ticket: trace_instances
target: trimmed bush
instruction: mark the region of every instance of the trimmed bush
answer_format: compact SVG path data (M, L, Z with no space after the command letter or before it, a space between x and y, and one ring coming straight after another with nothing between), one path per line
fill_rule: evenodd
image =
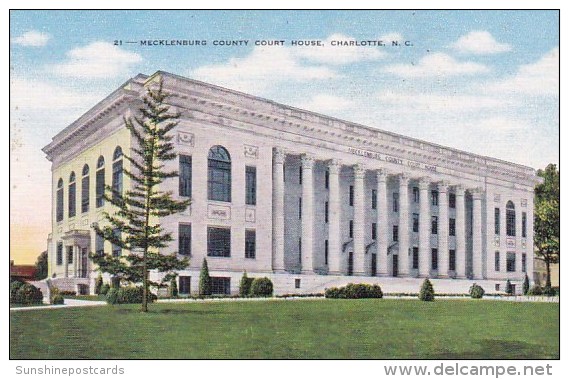
M470 287L469 292L471 298L478 299L482 298L485 293L484 289L480 286L475 283Z
M513 295L513 288L509 279L508 279L506 283L505 293L508 295Z
M253 282L254 278L250 278L248 277L246 272L245 271L240 281L239 290L239 295L242 297L246 297L250 295L250 291L252 282Z
M543 294L547 296L555 296L557 294L554 288L549 286L545 286L543 290Z
M110 286L108 283L105 283L101 286L99 294L102 295L107 295L111 287Z
M141 304L143 297L143 287L136 287L130 286L128 287L122 287L117 290L117 304ZM148 302L152 302L158 299L156 295L149 291L147 297Z
M17 292L24 283L16 280L15 280L10 283L10 303L16 303L17 296Z
M106 300L108 304L114 305L118 303L118 290L115 288L109 288L106 294Z
M178 290L177 281L175 277L173 278L172 279L170 284L169 293L170 297L174 298L178 296Z
M76 296L76 291L71 291L66 290L62 291L59 291L59 295L60 294L63 296Z
M101 289L103 285L103 279L101 273L100 275L100 272L95 281L94 289L94 293L97 295L101 294Z
M253 296L264 297L268 297L272 296L273 292L273 283L269 278L265 277L263 278L256 278L252 281L250 291L250 295Z
M341 288L334 287L326 289L325 294L325 298L342 299L354 299L375 298L379 298L379 299L383 297L383 293L379 285L375 284L374 285L366 284L356 284L350 283L344 287L339 287Z
M533 288L532 286L528 292L528 295L533 296L539 296L543 295L543 289L542 287L538 285L534 285Z
M522 289L523 295L528 295L529 290L530 288L529 279L527 275L527 273L524 278L523 285L522 284Z
M435 293L432 284L428 278L426 278L423 283L421 287L419 295L419 299L423 301L433 301L435 298Z
M41 291L36 287L28 283L23 283L16 292L15 296L14 303L26 305L37 304L43 304L43 295Z
M51 300L51 304L56 305L60 305L64 304L64 299L62 295L58 294L57 294L53 296Z
M207 261L204 257L200 272L199 283L199 295L202 296L207 296L211 295L211 278L209 274L208 263L207 265Z

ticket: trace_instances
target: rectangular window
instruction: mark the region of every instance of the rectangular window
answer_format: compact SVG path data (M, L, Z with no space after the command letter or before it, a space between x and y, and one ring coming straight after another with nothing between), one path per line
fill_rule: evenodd
M180 255L191 256L191 224L179 224L178 233L178 252Z
M296 278L295 281L295 289L300 289L301 287L301 279Z
M328 265L328 261L329 247L329 241L327 240L325 240L325 249L324 253L325 261L325 265Z
M525 238L527 237L527 216L526 212L522 212L522 237Z
M191 277L189 276L179 276L179 294L184 295L189 295L191 292Z
M59 222L63 220L64 212L63 208L64 204L64 197L63 188L59 188L57 189L56 200L56 221Z
M73 246L67 246L67 264L72 264L73 262Z
M374 189L372 189L371 194L371 205L372 209L377 209L377 191Z
M393 225L392 234L392 238L393 242L397 242L398 240L398 225Z
M495 271L498 272L500 271L500 253L499 251L495 251Z
M298 201L298 218L301 219L302 217L302 198L300 197Z
M86 176L82 178L82 184L81 205L81 213L85 213L89 211L89 197L90 187L89 176Z
M418 187L413 187L412 191L413 193L413 202L415 203L419 203L420 199L420 192Z
M377 225L376 223L372 223L371 233L372 239L372 240L376 240L377 238Z
M104 255L104 238L101 236L97 234L95 236L95 251L96 255L100 256Z
M412 268L414 269L418 269L419 265L419 251L418 247L413 247L412 250Z
M325 202L325 223L328 223L329 221L329 202Z
M256 179L256 167L250 166L246 166L246 205L256 205L256 188L257 184Z
M256 258L256 231L254 230L246 230L245 233L245 258L254 259Z
M123 163L121 158L121 160L114 162L112 166L112 181L113 199L117 199L119 195L122 195L123 185Z
M349 238L353 238L353 232L354 230L353 225L354 227L353 223L353 220L349 220Z
M56 251L56 264L58 265L62 265L63 263L63 244L62 242L58 242L57 244Z
M456 271L456 254L455 250L451 249L449 251L449 270L452 271Z
M516 254L513 252L508 252L507 255L507 272L515 272L516 270Z
M494 217L495 235L500 235L500 208L495 208Z
M302 238L299 238L298 241L298 249L299 259L299 263L302 263Z
M230 295L230 278L228 277L211 277L211 293L214 295Z
M213 227L208 227L207 231L208 231L207 237L208 239L207 243L208 249L207 255L213 257L230 257L231 243L231 229L227 228Z
M179 155L179 196L187 197L191 197L192 193L192 157L185 155Z
M449 193L449 208L453 209L456 208L456 194L452 193Z
M397 193L393 193L393 212L397 213L399 208L398 206L399 194Z
M455 236L456 234L456 220L453 218L449 218L449 236Z
M299 184L302 184L303 180L302 170L302 166L300 166L299 169Z
M434 190L432 191L431 192L431 204L434 206L438 206L438 198L439 194L438 191Z
M112 245L112 255L115 257L121 256L122 252L122 250L120 246L113 244ZM113 229L113 234L115 238L120 240L121 238L121 231L118 229Z
M524 272L525 273L527 269L527 257L525 253L522 253L522 272Z
M96 207L98 208L103 206L104 204L104 199L103 194L104 196L105 180L105 169L103 168L96 171Z
M431 225L431 233L434 234L438 234L438 216L432 216Z
M325 171L325 188L328 189L329 189L329 171Z
M349 205L352 206L354 205L354 186L349 186Z
M75 217L76 213L76 184L72 182L69 186L68 197L68 213L70 218Z
M412 218L413 216L413 232L419 232L419 214L417 213L413 213Z
M431 251L431 266L432 270L437 270L438 268L438 249L436 248L432 248Z
M515 237L516 235L516 219L515 210L513 209L507 209L506 212L506 226L507 236Z

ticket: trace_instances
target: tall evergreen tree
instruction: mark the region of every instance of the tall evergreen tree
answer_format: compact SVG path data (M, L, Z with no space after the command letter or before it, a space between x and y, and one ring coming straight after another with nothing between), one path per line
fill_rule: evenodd
M551 264L559 263L560 216L560 192L559 171L555 164L550 164L543 170L538 170L537 175L543 178L543 182L535 186L534 213L534 242L536 258L543 261L546 267L546 288L551 288Z
M118 257L107 254L92 256L93 261L97 264L102 272L106 272L124 281L132 283L142 283L143 288L142 311L147 312L147 305L149 286L163 287L176 275L176 271L186 268L189 263L186 258L179 260L176 254L161 254L160 250L167 247L173 239L170 233L165 231L159 223L161 218L181 212L189 206L189 200L181 201L173 200L171 192L160 190L160 186L165 180L177 177L179 172L165 170L165 163L177 157L171 141L173 137L169 133L178 123L179 114L170 112L166 100L170 95L163 90L162 80L155 86L150 86L142 100L144 105L139 109L140 114L123 120L134 141L130 155L123 156L131 165L129 170L123 169L124 174L131 180L131 186L122 193L107 185L104 198L114 206L115 213L104 212L106 222L104 226L94 225L95 233L129 253ZM149 270L155 270L165 274L159 283L149 281ZM120 234L114 231L119 230Z
M43 251L38 257L35 264L36 268L35 279L37 280L41 280L47 278L48 274L48 255L47 251Z

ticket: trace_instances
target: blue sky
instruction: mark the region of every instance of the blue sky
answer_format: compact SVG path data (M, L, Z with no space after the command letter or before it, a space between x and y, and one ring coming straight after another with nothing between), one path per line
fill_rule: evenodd
M50 166L40 149L58 132L129 78L140 72L148 74L162 70L224 86L292 105L436 143L538 168L559 160L559 78L559 25L557 11L419 11L14 11L10 12L11 134L11 192L13 203L19 206L10 217L13 223L25 223L30 212L40 213L49 226ZM181 47L148 47L137 44L112 45L114 40L139 41L145 39L172 39L207 40L207 46ZM411 41L412 47L331 47L331 41L378 40ZM324 47L292 48L290 40L322 40ZM248 46L218 47L212 45L213 40L249 40ZM260 48L252 45L257 39L286 41L284 46ZM37 194L37 188L45 188L45 193Z

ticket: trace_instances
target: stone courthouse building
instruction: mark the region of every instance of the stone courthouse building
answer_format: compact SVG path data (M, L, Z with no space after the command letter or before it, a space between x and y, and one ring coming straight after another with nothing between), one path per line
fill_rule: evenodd
M191 198L191 206L183 213L161 219L161 223L176 239L164 252L190 257L190 268L179 273L180 293L196 293L200 266L206 256L216 293L235 293L244 270L250 277L265 276L272 278L277 293L322 292L324 288L354 282L379 283L385 292L417 292L423 277L433 278L437 292L465 293L474 281L490 292L503 292L507 278L519 288L525 273L533 273L533 190L537 179L533 168L450 148L315 113L164 72L148 76L139 73L54 137L43 150L52 164L52 232L48 238L49 274L59 286L71 286L85 293L92 291L97 272L88 253L126 254L95 235L91 224L103 221L102 213L113 209L102 197L105 184L122 191L130 185L122 170L129 166L122 153L129 154L132 140L122 118L136 113L147 87L162 79L173 109L181 113L179 125L173 130L177 160L168 163L181 175L164 183L164 190L171 190L176 198Z

